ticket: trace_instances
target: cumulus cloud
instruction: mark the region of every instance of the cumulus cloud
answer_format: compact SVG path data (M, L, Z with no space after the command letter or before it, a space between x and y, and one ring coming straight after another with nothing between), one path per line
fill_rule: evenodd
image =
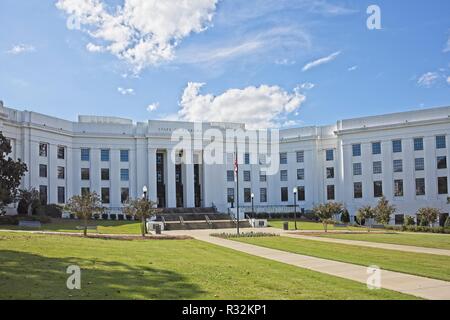
M419 86L429 88L438 81L439 78L439 74L435 72L428 72L424 74L418 79L417 83Z
M125 95L133 95L134 93L134 89L130 88L126 88L118 87L117 89L120 94Z
M330 55L313 61L308 63L303 67L302 71L304 72L309 70L320 65L328 63L334 60L339 56L341 52L339 51L335 52Z
M125 0L123 5L113 8L109 8L104 0L58 0L56 4L57 8L63 11L86 33L97 42L88 44L87 49L94 52L107 51L130 64L136 73L149 66L173 59L174 55L174 50L181 40L192 33L199 33L205 30L211 21L216 8L217 0L195 0L191 1L179 0L164 1L154 0Z
M6 52L10 54L16 55L29 52L33 52L35 51L35 47L31 45L23 44L17 44L19 45L14 45L11 49Z
M156 111L159 107L159 103L153 103L147 106L147 111L150 112Z
M270 128L280 126L280 121L289 114L296 111L301 105L305 101L306 97L301 93L299 88L295 88L292 92L288 92L277 86L262 85L258 87L250 86L243 89L230 89L217 96L210 94L201 94L200 90L204 85L204 83L189 83L185 89L180 102L179 101L180 109L177 116L179 120L194 121L235 122L246 123L248 128Z

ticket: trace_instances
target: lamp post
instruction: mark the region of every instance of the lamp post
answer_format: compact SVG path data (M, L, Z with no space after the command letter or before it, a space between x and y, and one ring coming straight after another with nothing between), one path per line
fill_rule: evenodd
M147 195L148 189L146 185L144 185L142 190L143 192L143 200L146 200L147 202ZM143 214L142 218L144 225L144 230L146 234L148 232L147 227L145 222L145 218Z
M254 205L254 194L252 191L251 195L252 211L252 218L255 218Z
M144 185L142 191L143 189L143 198L146 199L147 199L147 194L148 190L147 186Z
M295 230L297 230L297 226L296 211L297 207L296 203L297 197L297 191L298 193L297 187L294 187L293 191L294 197L294 224Z

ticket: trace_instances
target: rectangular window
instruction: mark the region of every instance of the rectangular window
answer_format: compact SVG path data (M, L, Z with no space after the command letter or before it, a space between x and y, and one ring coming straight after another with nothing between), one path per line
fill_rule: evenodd
M228 170L227 173L227 181L229 182L233 182L234 180L234 171L232 170Z
M304 151L297 151L296 154L297 163L304 163Z
M382 162L380 161L377 161L373 162L373 174L382 174Z
M106 181L110 180L110 178L109 169L107 168L102 168L101 171L101 179L102 181Z
M243 172L244 176L244 181L246 182L250 182L251 180L251 172L249 171L245 171Z
M288 171L286 170L281 170L280 173L280 181L288 181Z
M266 203L267 201L267 189L265 188L260 188L260 202L262 203Z
M40 201L42 205L46 205L48 200L47 190L47 186L45 185L40 185L39 188L39 193Z
M90 188L88 187L82 187L81 189L81 193L82 197L84 195L86 195L90 193Z
M354 176L358 176L362 175L362 164L360 163L353 163L353 174Z
M246 203L250 203L251 201L251 189L249 188L244 188L244 202Z
M372 154L375 155L381 154L381 142L376 142L372 143Z
M47 178L47 165L41 164L39 166L39 177L46 178Z
M414 141L414 151L420 151L424 150L423 138L415 138Z
M39 146L39 156L43 157L47 157L48 153L48 144L44 143L40 143Z
M129 162L129 150L120 150L120 161L123 162Z
M63 159L61 160L65 159L65 147L63 146L58 146L57 153L57 158L59 159Z
M302 202L305 201L306 201L305 188L305 186L298 186L297 189L297 200Z
M65 168L61 166L58 166L57 169L57 175L58 179L62 179L61 180L65 179Z
M417 196L421 196L426 194L425 185L425 179L423 178L417 178L416 180L415 178L416 188L416 194Z
M267 176L265 171L260 171L260 182L266 182L267 180Z
M90 169L88 168L81 168L81 180L89 180L90 178Z
M57 193L58 203L60 204L64 204L65 202L65 188L60 186L57 189Z
M400 180L394 180L394 196L397 197L403 197L404 195L403 184L403 180L399 179Z
M415 171L423 171L425 170L424 159L425 158L415 158Z
M448 181L447 177L438 177L438 194L442 195L445 194L445 195L448 194Z
M281 190L281 202L288 202L288 188L286 187L282 187Z
M103 204L109 204L110 202L110 189L108 188L101 188L101 200Z
M363 197L362 188L362 183L360 182L355 182L354 185L354 198L357 199L361 198Z
M436 149L442 149L446 148L446 137L443 135L439 136L436 136Z
M234 188L227 188L227 202L230 203L234 203Z
M334 159L334 150L330 149L328 150L326 150L326 161L333 161Z
M375 198L379 198L383 196L382 181L374 181L373 186L374 184L374 196Z
M101 149L101 161L104 162L109 162L110 160L110 150L108 149Z
M353 157L357 157L361 156L361 144L353 144L352 147L352 151Z
M82 148L81 151L81 161L89 161L90 159L90 149L86 148Z
M250 163L250 155L249 153L245 153L244 156L244 161L245 165L249 165Z
M334 171L334 167L327 167L326 169L326 173L327 179L334 179L335 175Z
M283 152L284 153L280 153L280 164L283 165L287 164L288 163L287 158L287 153Z
M122 204L126 203L129 199L129 188L121 188L121 202Z
M447 169L447 160L446 162L447 157L445 156L441 156L437 157L437 169Z
M335 186L333 185L327 185L327 199L330 200L335 200Z
M393 172L398 173L404 172L403 171L403 164L402 160L394 160L393 163Z
M304 180L305 178L305 169L301 168L302 169L297 169L297 180Z
M121 181L129 181L129 169L120 169L120 177Z
M402 141L400 140L396 140L392 141L392 143L393 153L401 153L402 151Z

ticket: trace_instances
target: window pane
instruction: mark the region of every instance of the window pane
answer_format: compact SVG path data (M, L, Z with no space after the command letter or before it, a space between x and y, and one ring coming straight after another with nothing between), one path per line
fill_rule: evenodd
M40 185L39 188L39 193L40 201L42 205L46 205L48 200L47 190L47 186L43 185Z
M334 150L329 149L331 150L326 150L326 161L333 161L334 159Z
M330 200L335 200L335 186L333 185L328 185L327 188L327 199Z
M280 180L283 181L288 181L288 171L286 170L281 170L280 173Z
M89 180L90 178L90 172L89 168L82 168L81 171L81 180Z
M328 167L326 170L327 179L333 179L334 177L334 167Z
M234 203L234 188L228 188L227 191L227 202L230 203Z
M47 165L41 164L39 166L39 176L43 178L46 178L47 176Z
M65 203L65 188L63 187L58 187L57 192L58 199L58 203L61 204Z
M266 172L260 171L260 182L265 182L267 181L267 177Z
M90 149L84 148L82 148L81 151L81 161L89 161L90 157Z
M382 181L375 181L374 184L374 197L377 198L382 197L383 195L382 185Z
M299 151L296 153L297 163L303 163L304 161L304 151Z
M129 169L121 169L120 172L121 181L129 181Z
M415 161L415 170L418 171L423 171L425 169L424 166L424 158L416 158Z
M121 203L126 203L129 199L129 188L121 188Z
M402 141L400 140L394 140L393 142L392 140L393 151L394 153L398 153L402 152Z
M101 169L101 180L106 181L110 179L109 176L109 169L105 168Z
M404 193L403 190L403 180L394 180L394 196L397 197L403 197Z
M305 171L302 167L302 169L297 169L297 180L304 180L305 178Z
M396 174L397 173L403 172L403 164L402 160L394 160L393 163L393 170Z
M301 201L306 201L305 192L305 186L298 186L297 189L297 195L298 199L296 200Z
M288 200L288 188L286 187L282 187L281 190L281 201L283 202L287 202Z
M362 164L360 163L354 163L353 166L353 175L356 176L362 175Z
M358 157L361 156L361 144L355 144L353 145L352 146L352 152L354 157Z
M443 194L448 194L448 186L447 177L438 177L438 192L440 195Z
M108 149L102 149L101 152L101 161L106 162L110 161L110 150Z
M228 170L227 173L227 181L229 182L233 182L234 180L234 171L232 170Z
M65 179L65 168L61 166L58 166L57 171L57 175L58 179Z
M110 189L108 188L101 188L101 193L102 203L107 204L111 203L110 202Z
M43 157L47 157L48 151L48 144L44 143L40 143L39 146L39 156Z
M120 150L120 161L123 162L128 162L129 160L129 150Z
M280 164L287 164L287 153L280 153Z
M374 142L376 143L372 143L372 154L374 155L381 154L381 143L379 142Z
M425 179L423 178L417 178L416 181L416 195L418 196L425 195Z
M441 149L446 148L446 137L444 136L437 136L436 139L436 147L437 149Z
M446 169L447 167L447 163L446 158L447 160L446 156L440 156L438 157L437 158L437 169Z
M251 189L249 188L244 188L244 202L246 203L250 203L251 201Z
M360 182L355 182L354 185L354 198L362 198L363 194L362 196L362 183Z
M382 162L380 161L376 161L374 162L373 163L373 174L381 174L382 172Z
M415 138L414 141L414 149L415 151L419 151L424 150L423 142L423 138Z
M262 203L266 203L267 201L267 189L265 188L261 188L260 191L260 202Z
M65 147L61 146L58 147L57 155L58 159L65 159Z
M244 171L244 181L249 182L251 181L251 172L249 171Z

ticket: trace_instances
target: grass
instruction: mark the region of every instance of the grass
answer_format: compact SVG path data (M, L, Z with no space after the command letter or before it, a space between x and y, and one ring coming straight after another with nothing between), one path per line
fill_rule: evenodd
M232 240L295 253L365 266L376 265L383 269L448 281L450 281L450 257L446 256L423 254L372 248L350 245L327 243L311 240L298 239L285 237L277 237L263 238L241 238Z
M302 221L297 221L297 226L298 230L323 230L323 224L321 223ZM269 226L272 227L282 229L283 227L283 222L289 222L289 230L295 230L295 226L294 221L288 220L281 220L276 219L272 220L269 220ZM328 230L356 230L360 231L365 229L350 226L348 227L334 227L334 225L328 225Z
M79 238L57 235L46 235L2 232L0 236L0 299L256 299L414 299L414 297L387 290L370 290L363 284L256 257L196 240L170 240L132 241ZM66 285L67 277L66 270L69 265L78 265L81 269L81 290L67 290Z
M444 249L450 250L450 235L442 234L423 234L419 233L415 234L394 232L396 233L374 234L375 233L358 234L320 234L321 237L341 239L373 242L380 243L394 244L414 246L433 248Z

